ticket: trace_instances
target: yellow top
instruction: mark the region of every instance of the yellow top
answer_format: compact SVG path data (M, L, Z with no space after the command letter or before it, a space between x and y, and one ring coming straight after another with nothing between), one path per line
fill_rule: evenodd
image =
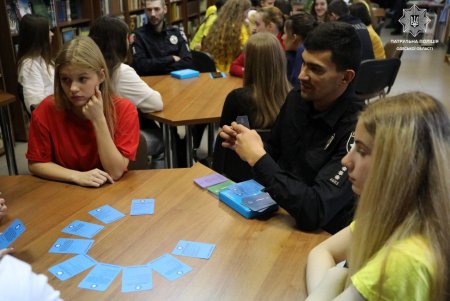
M435 275L436 262L426 239L420 235L415 235L393 243L390 251L385 246L378 252L374 256L366 265L351 277L351 281L359 293L368 301L375 300L404 300L426 301L430 300L430 286L434 279ZM385 263L383 287L380 298L378 299L378 284L380 275L383 269Z

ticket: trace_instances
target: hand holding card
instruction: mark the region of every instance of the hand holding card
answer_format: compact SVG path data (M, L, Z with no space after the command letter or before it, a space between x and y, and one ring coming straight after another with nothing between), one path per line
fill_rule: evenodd
M16 219L6 228L4 232L0 234L0 249L4 249L6 248L16 240L25 230L26 229L24 224L18 219Z

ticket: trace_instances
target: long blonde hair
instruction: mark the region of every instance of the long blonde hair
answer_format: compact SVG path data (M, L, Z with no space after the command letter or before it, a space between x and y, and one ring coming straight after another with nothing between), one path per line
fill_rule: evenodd
M436 264L436 274L431 284L431 295L428 300L448 300L450 289L450 238L448 231L450 224L450 123L448 113L441 103L427 94L415 92L404 94L374 103L361 114L359 121L374 139L371 168L361 194L355 218L356 223L349 260L351 275L360 270L382 247L387 247L387 253L378 286L379 291L383 291L384 270L392 242L414 235L421 235L428 242Z
M250 8L251 4L248 0L227 0L223 7L221 9L216 20L210 29L202 44L202 50L210 53L218 63L226 65L230 63L239 55L242 50L241 32L243 27L247 29L247 25L245 22L245 12Z
M252 91L252 99L256 108L254 125L256 128L263 129L271 127L274 122L285 99L291 87L287 77L286 57L278 39L272 34L267 32L263 32L252 35L247 42L244 50L245 60L244 87L249 87Z
M55 103L58 108L64 110L72 110L72 105L64 91L61 84L60 73L61 69L68 65L75 65L96 72L100 76L103 69L104 72L104 81L100 84L99 88L101 92L103 100L103 105L104 113L111 136L113 137L116 118L115 113L115 109L113 101L113 92L111 84L107 65L101 52L96 43L91 38L79 36L64 45L55 60L55 80L54 84L55 96Z

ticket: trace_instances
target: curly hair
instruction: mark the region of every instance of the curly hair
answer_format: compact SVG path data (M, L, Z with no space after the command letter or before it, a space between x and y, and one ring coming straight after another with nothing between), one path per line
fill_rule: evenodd
M249 0L227 0L224 6L222 7L216 20L210 29L208 34L202 44L202 50L210 53L214 58L216 63L227 65L239 55L242 50L241 34L243 26L247 26L245 22L245 12L250 8L251 4Z

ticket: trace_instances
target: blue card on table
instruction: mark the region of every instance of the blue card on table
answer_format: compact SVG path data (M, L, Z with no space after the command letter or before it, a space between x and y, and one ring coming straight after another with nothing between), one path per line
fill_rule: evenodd
M210 175L194 179L194 182L202 188L206 188L223 182L227 181L228 179L222 175L217 173L215 173Z
M87 238L91 238L93 237L100 231L104 228L104 226L96 224L86 222L78 220L75 220L63 229L62 232L64 233L76 235Z
M175 280L179 278L192 270L192 268L169 254L164 254L164 255L148 263L147 265L167 279L171 281Z
M25 225L18 219L15 219L0 235L0 249L2 249L6 248L20 236L26 229Z
M248 180L246 181L231 185L227 188L235 194L241 197L244 197L257 194L261 192L264 188L264 186L263 186L254 180Z
M58 238L57 240L52 246L49 251L49 253L61 253L82 254L87 254L87 253L94 242L94 240L78 239Z
M119 211L108 205L104 205L96 209L89 211L89 214L93 216L102 222L106 224L108 224L117 220L125 216L124 214Z
M268 208L277 204L271 197L268 193L261 193L259 194L246 197L242 200L242 204L246 206L252 210L253 211L262 212Z
M211 256L215 248L215 244L203 243L190 241L180 240L175 248L172 252L173 255L187 256L196 258L209 259Z
M150 215L154 213L154 199L136 199L132 200L132 203L130 211L130 215Z
M122 280L122 287L121 291L124 293L131 292L136 292L141 291L148 290L152 289L152 268L146 265L144 266L135 266L123 267Z
M97 263L94 259L86 255L78 255L73 257L54 266L48 269L48 271L60 280L64 281L82 272L91 267Z
M80 288L98 291L105 291L121 271L122 267L120 266L101 263L98 263L90 272L80 283L78 286Z

